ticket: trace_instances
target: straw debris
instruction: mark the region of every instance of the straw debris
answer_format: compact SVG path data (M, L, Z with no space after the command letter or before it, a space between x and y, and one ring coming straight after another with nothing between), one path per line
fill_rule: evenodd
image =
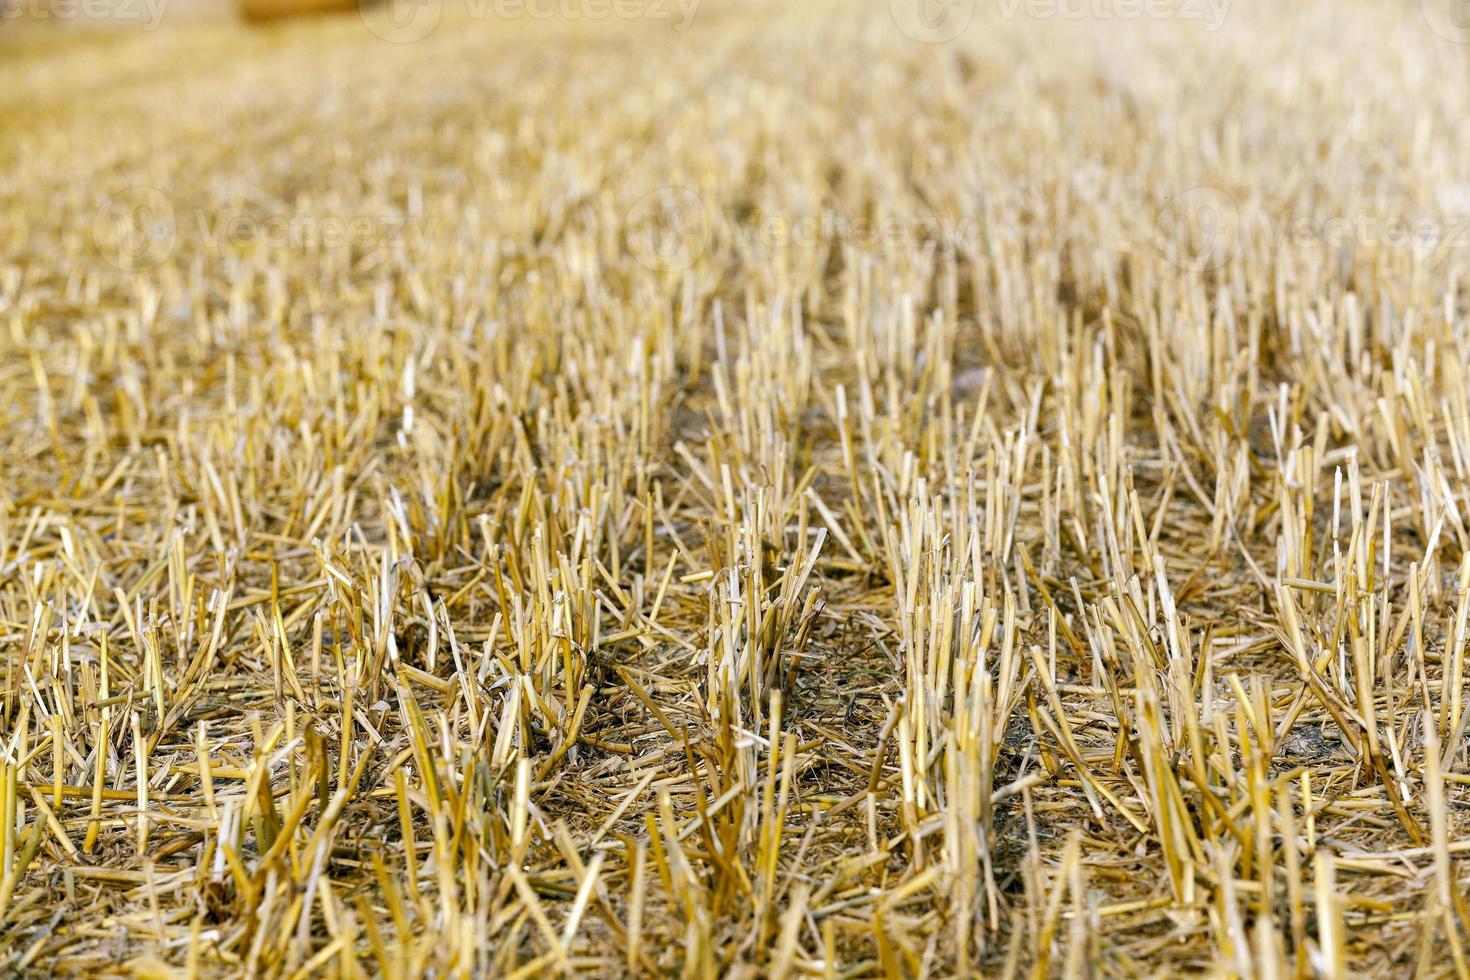
M444 3L438 29L411 44L383 41L352 16L251 29L215 23L61 40L21 28L0 40L0 459L0 971L8 975L759 976L1470 975L1470 720L1465 649L1470 608L1470 352L1452 180L1466 156L1464 54L1391 4L1234 4L1218 33L1186 20L1085 23L976 8L969 30L942 45L914 40L879 5L707 3L684 32L655 21L496 20ZM1447 235L1402 241L1376 230L1429 215Z

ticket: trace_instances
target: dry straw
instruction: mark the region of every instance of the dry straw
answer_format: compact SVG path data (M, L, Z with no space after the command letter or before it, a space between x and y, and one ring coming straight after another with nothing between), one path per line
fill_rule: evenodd
M60 41L22 26L0 41L0 462L0 735L0 973L148 976L985 975L1470 976L1466 637L1470 602L1470 432L1462 250L1242 233L1258 217L1451 219L1467 139L1465 54L1387 4L1235 4L1218 34L1184 19L1093 23L977 10L971 28L943 45L905 36L882 4L755 8L707 1L686 33L657 20L500 20L444 4L439 28L414 44L383 41L351 16L251 30L215 24ZM1197 188L1235 213L1226 241L1178 235ZM333 222L360 220L378 236L332 238Z

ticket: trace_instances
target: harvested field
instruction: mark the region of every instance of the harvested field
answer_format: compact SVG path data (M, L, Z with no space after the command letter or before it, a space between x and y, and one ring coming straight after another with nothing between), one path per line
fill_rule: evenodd
M1470 35L1439 1L1152 2L1135 18L1109 3L624 0L616 5L394 0L400 6L250 26L216 14L97 26L0 21L0 974L30 976L1176 976L1470 976L1470 722L1465 663L1470 596Z

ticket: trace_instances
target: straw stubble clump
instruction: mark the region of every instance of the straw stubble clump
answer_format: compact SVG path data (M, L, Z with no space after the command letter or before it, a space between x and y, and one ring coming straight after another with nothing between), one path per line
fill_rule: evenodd
M1189 20L1093 22L976 10L970 28L942 45L908 37L883 5L707 3L685 32L658 21L488 20L444 4L442 24L416 43L387 43L352 16L251 30L203 21L153 34L0 38L0 215L0 623L5 661L0 970L8 974L528 976L556 973L716 975L1466 974L1470 887L1465 640L1470 601L1470 410L1456 172L1465 155L1466 54L1391 4L1235 4L1218 33ZM1447 233L1429 242L1378 233L1425 218Z

